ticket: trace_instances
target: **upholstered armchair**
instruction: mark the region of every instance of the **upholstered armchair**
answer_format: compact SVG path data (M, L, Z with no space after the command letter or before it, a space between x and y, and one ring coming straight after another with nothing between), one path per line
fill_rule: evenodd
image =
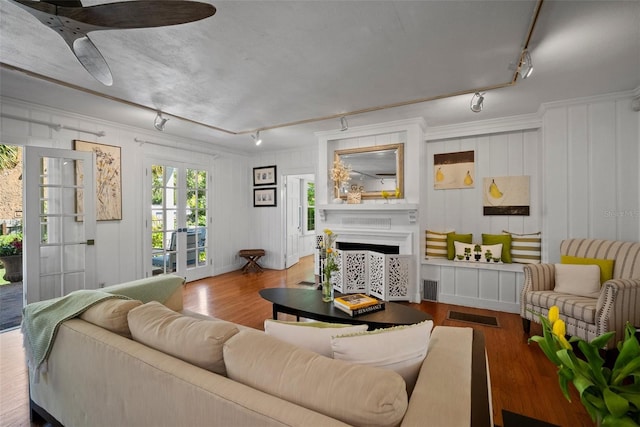
M548 309L555 304L560 310L560 317L565 321L567 334L589 340L609 331L616 331L616 337L607 344L607 348L615 348L616 343L624 338L624 326L628 320L635 327L640 327L640 243L592 239L569 239L561 242L560 251L562 256L608 260L613 260L612 277L604 282L596 293L587 296L561 292L556 289L556 264L529 264L524 266L524 284L521 295L521 315L525 332L529 334L530 320L539 323L538 317L535 313L548 314ZM580 260L586 264L590 261Z

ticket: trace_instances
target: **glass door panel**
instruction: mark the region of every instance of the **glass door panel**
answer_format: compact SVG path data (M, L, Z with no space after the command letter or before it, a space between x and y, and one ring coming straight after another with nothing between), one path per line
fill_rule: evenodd
M208 219L207 191L208 173L204 170L190 168L183 164L161 165L156 163L150 166L151 210L151 274L176 273L187 278L189 281L208 276L210 273L207 247Z
M25 285L27 303L65 295L75 290L95 288L95 250L91 236L95 236L95 208L92 153L35 147L26 147L25 152L24 196L26 217L24 233Z

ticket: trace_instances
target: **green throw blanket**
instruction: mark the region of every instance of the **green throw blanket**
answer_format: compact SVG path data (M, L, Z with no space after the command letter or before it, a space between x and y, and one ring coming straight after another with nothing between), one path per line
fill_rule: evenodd
M108 299L131 299L122 295L116 295L97 290L79 290L62 297L29 304L23 310L22 330L29 367L35 375L40 371L46 372L46 364L43 366L47 359L59 327L63 322L79 315L95 304Z

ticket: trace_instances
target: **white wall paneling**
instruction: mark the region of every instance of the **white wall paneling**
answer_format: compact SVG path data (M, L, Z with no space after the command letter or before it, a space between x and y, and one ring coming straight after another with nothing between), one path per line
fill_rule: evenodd
M94 131L105 131L107 136L101 137L87 133L65 129L56 131L47 126L2 117L0 143L27 146L43 146L73 150L73 139L79 139L121 147L122 199L123 215L121 221L98 221L96 233L97 273L95 286L114 284L143 277L144 263L143 250L145 236L143 232L146 204L143 194L143 159L151 152L155 156L188 161L198 158L198 162L208 165L213 174L214 196L214 237L210 250L214 257L214 272L218 273L240 268L240 261L236 260L237 250L248 245L249 232L241 225L249 223L248 208L249 201L243 197L250 189L247 173L248 163L246 156L218 150L215 146L194 140L174 139L169 135L150 130L133 128L95 118L78 115L47 107L35 105L2 97L1 101L3 113ZM237 221L238 227L234 230L228 226L229 217ZM142 143L136 142L136 138L149 142Z
M250 159L251 163L247 169L246 174L250 180L246 198L249 203L250 221L246 225L249 230L249 241L252 248L260 248L265 250L265 257L261 258L260 264L264 267L274 269L284 269L285 263L284 255L286 234L284 193L283 188L284 175L293 175L316 174L318 154L316 147L310 147L297 150L270 152L265 153L259 152ZM253 181L252 172L254 167L268 166L277 165L277 192L278 198L277 207L253 207L253 188L268 188L266 187L253 187Z
M543 258L552 262L559 261L559 245L563 238L597 238L632 241L640 241L640 203L639 188L640 176L638 167L640 152L639 114L631 109L632 93L623 93L585 99L548 104L543 110L543 160L544 210Z

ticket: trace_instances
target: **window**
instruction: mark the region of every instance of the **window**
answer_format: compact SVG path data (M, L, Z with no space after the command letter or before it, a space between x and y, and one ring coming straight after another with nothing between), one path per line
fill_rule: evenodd
M306 190L306 197L304 198L306 207L305 211L306 215L306 222L305 220L306 227L305 232L308 233L315 231L315 183L311 181L304 180L305 185L304 187Z

